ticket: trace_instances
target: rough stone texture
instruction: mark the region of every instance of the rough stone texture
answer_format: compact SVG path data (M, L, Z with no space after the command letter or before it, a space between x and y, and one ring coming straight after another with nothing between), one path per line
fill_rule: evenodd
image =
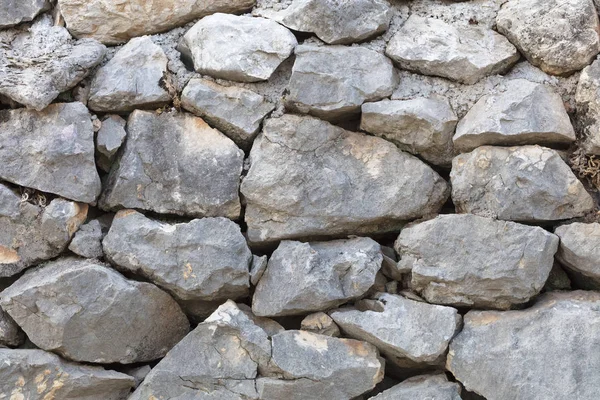
M395 249L401 255L400 268L412 269L411 287L419 292L428 302L482 308L508 308L513 304L524 303L541 290L550 272L558 245L558 237L540 228L468 214L440 215L434 219L409 226L402 230L395 244Z
M132 366L134 367L126 367L122 369L122 372L132 377L135 382L134 387L136 388L143 382L145 378L151 370L151 367L148 365L143 365L138 367Z
M171 97L162 83L163 78L166 73L168 60L161 47L153 43L151 37L145 36L130 40L127 44L120 48L111 60L97 71L91 83L88 105L90 109L99 112L127 112L136 109L153 109L162 107L171 101Z
M590 63L600 50L600 41L598 35L600 28L597 11L594 6L592 0L508 0L499 11L496 22L498 31L507 37L532 64L551 74L561 75L570 73L581 69Z
M502 147L482 146L469 153L460 155L454 158L451 174L452 196L457 212L491 216L506 220L539 222L566 219L580 216L594 208L594 202L581 183L556 151L538 146Z
M430 365L443 365L449 342L459 330L461 323L461 317L454 308L414 301L400 296L385 293L377 295L373 300L364 300L359 302L355 308L337 310L330 313L331 318L338 324L342 332L349 337L367 341L377 347L389 362L393 363L400 367L407 368Z
M275 105L266 101L264 97L250 90L233 86L228 87L220 85L205 79L191 79L181 94L181 104L183 108L201 117L212 126L218 129L230 138L242 149L249 149L259 130L263 119L275 109Z
M387 390L375 396L370 398L370 400L462 400L461 393L461 386L457 383L448 381L444 373L431 375L421 375L409 378Z
M571 290L571 281L569 277L559 263L555 262L551 270L548 278L542 291L545 292L549 291L562 290Z
M0 349L0 394L10 396L11 400L29 399L50 400L58 399L81 400L125 400L134 384L134 379L125 374L95 366L81 365L66 361L51 353L34 349L22 349L16 350Z
M455 155L452 140L458 120L447 100L438 96L430 98L420 98L409 100L384 100L377 102L363 103L360 128L363 130L391 141L401 149L421 156L426 160L436 165L449 166L452 159Z
M252 255L238 225L225 218L211 218L195 219L186 223L171 224L152 220L133 210L123 210L116 214L108 234L103 241L103 248L108 260L124 271L142 276L169 292L182 306L186 312L194 316L206 317L219 305L228 299L237 299L247 296L249 291L249 271L252 260Z
M244 82L253 82L267 80L281 63L291 55L297 44L295 36L287 29L275 22L264 18L231 15L218 13L199 20L183 37L178 50L191 59L197 72L219 78Z
M14 347L21 345L25 340L25 336L23 332L20 328L10 316L4 311L0 307L0 348L5 346L9 346Z
M340 332L339 328L332 318L328 315L323 312L318 312L309 315L304 318L301 322L301 330L307 331L318 334L335 337L340 337Z
M250 155L251 167L240 188L247 202L245 220L248 225L248 237L251 242L266 242L284 239L322 237L351 234L355 235L396 230L407 220L439 211L448 196L448 185L437 173L416 158L401 151L385 140L347 131L315 118L286 115L280 118L267 120L262 133L256 140Z
M254 5L255 0L143 0L129 0L125 3L120 0L58 0L60 10L72 35L76 37L91 37L107 44L113 44L122 43L133 37L165 31L182 25L193 20L218 12L229 13L239 13L249 9Z
M117 115L109 115L108 117L102 120L101 125L96 137L97 165L106 172L109 172L111 166L116 156L117 152L125 140L126 134L125 128L126 122L124 119Z
M253 255L252 263L250 269L250 281L253 286L256 286L258 282L259 282L267 267L268 259L266 255L261 257Z
M99 258L103 256L102 241L104 235L100 221L96 219L93 219L80 227L79 229L75 234L68 248L74 253L82 257L89 258Z
M488 311L470 311L464 318L464 328L451 343L447 364L448 370L470 391L474 391L489 400L568 399L594 400L600 397L600 387L597 383L600 364L600 354L597 350L600 343L597 328L600 321L600 293L576 291L572 292L553 292L546 294L531 308L525 310L500 312Z
M383 55L372 50L362 47L332 46L300 45L295 49L296 58L288 87L289 93L286 97L286 107L294 111L302 113L308 113L327 120L338 120L360 112L360 107L364 102L380 100L391 95L398 82L397 75L390 60Z
M50 8L50 2L47 0L0 0L0 29L10 27L27 21L31 21L40 13Z
M177 304L169 295L151 284L128 280L115 271L96 261L71 258L64 258L48 263L27 273L0 294L0 305L25 332L30 340L40 348L55 352L71 360L98 363L128 363L150 361L164 356L189 330L189 323Z
M464 152L469 151L483 145L499 145L506 146L539 144L544 145L567 145L576 140L575 132L560 96L542 84L532 82L522 79L508 81L503 92L483 96L459 123L453 140L456 148Z
M252 309L255 315L272 317L290 315L298 315L329 309L364 295L375 282L375 277L380 268L383 258L379 244L370 238L353 238L353 239L319 242L304 243L292 241L282 241L270 258L266 270L257 285L253 296Z
M165 113L159 114L137 110L130 115L128 122L128 137L116 168L112 169L100 201L101 206L106 209L135 208L158 212L201 217L206 216L223 216L231 218L238 218L240 214L240 203L238 189L243 160L243 152L228 138L218 131L211 128L201 119L185 113Z
M70 103L54 104L39 112L22 108L14 110L0 110L0 178L22 186L56 194L73 200L93 204L101 191L101 185L94 161L94 132L88 111L82 103Z
M73 40L66 29L59 26L53 26L50 16L40 17L28 30L24 27L0 33L0 46L3 50L0 54L0 94L26 106L40 111L48 106L60 93L70 89L87 76L91 69L103 59L106 50L104 46L94 40Z
M386 55L402 68L428 75L440 76L463 83L472 84L487 76L502 73L514 65L520 57L518 51L505 37L486 27L453 25L434 18L424 18L413 14L392 38L386 48Z
M577 106L577 120L583 135L582 146L586 153L591 154L600 155L600 61L594 61L591 65L583 69L580 75L575 98Z
M577 222L557 227L555 233L560 239L560 244L557 256L560 263L579 276L581 280L585 280L589 286L600 289L600 223L579 223Z

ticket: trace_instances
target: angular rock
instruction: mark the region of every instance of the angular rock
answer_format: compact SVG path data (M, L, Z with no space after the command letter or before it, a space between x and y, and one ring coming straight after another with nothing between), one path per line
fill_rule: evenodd
M419 98L408 100L385 100L363 104L362 109L360 129L392 141L401 149L421 156L426 160L437 165L449 166L454 155L452 139L458 120L447 99L441 97Z
M124 119L117 115L110 115L102 121L102 124L96 136L96 149L98 153L97 162L98 166L108 173L116 156L117 152L125 140L126 134L125 128L126 122Z
M211 128L201 119L185 113L157 113L136 110L128 118L128 138L118 161L118 167L112 169L99 204L106 209L135 208L157 212L199 217L210 216L224 216L230 218L238 218L240 213L240 203L238 190L244 154L231 140L218 131Z
M0 94L28 107L40 111L47 107L59 94L72 88L84 78L104 58L106 47L94 40L73 40L66 29L59 26L54 26L50 15L39 18L29 29L16 29L5 32L0 36L0 47L4 49L0 54Z
M503 147L482 146L469 153L462 154L454 158L451 172L452 196L457 212L496 217L500 219L517 221L538 222L567 219L581 216L594 208L594 201L557 151L537 146Z
M41 349L52 351L74 361L101 363L130 363L148 361L162 357L189 331L189 322L175 301L167 294L152 284L128 280L112 269L97 261L72 258L64 258L48 263L25 274L0 294L0 305L25 332L31 341Z
M108 234L103 241L103 246L107 259L125 272L137 274L151 281L171 294L182 306L187 313L197 317L206 317L227 299L235 299L247 296L249 292L249 271L252 260L252 255L238 225L226 218L211 218L195 219L186 223L171 224L152 220L133 210L123 210L116 214Z
M0 178L22 186L56 194L73 200L93 204L101 191L101 185L94 161L94 134L89 112L83 104L75 102L53 104L40 112L23 108L14 110L0 110Z
M352 239L321 242L304 243L292 241L282 241L270 258L266 270L256 287L252 303L252 310L255 315L272 317L276 316L297 315L326 310L362 296L374 285L376 273L380 270L383 257L379 244L370 238L352 238Z
M544 292L560 290L571 290L571 281L569 277L558 262L555 262L551 270L548 278L542 291ZM560 245L559 248L560 251Z
M409 378L369 399L372 400L415 400L419 399L444 400L462 400L461 393L461 386L457 383L449 381L444 373L429 375L421 375Z
M296 38L290 31L277 23L268 19L219 13L203 18L192 27L183 37L177 49L193 61L196 72L219 78L244 82L254 82L268 80L277 67L292 54L297 44Z
M566 2L561 0L508 0L499 11L496 20L497 30L507 37L532 64L540 68L547 73L557 75L567 74L581 69L590 63L600 51L600 40L598 36L600 29L598 15L592 0L570 0Z
M546 294L532 307L524 310L500 312L488 311L470 311L465 316L463 329L450 344L447 368L469 391L474 391L489 400L562 399L594 400L600 397L597 372L600 367L600 354L597 350L600 343L597 328L600 323L600 293L576 291L572 292L553 292Z
M47 0L21 0L17 1L11 0L0 0L0 29L2 29L16 25L27 21L31 21L40 13L50 8L52 4Z
M162 79L167 70L168 59L161 47L153 43L151 37L145 36L133 39L119 49L111 60L97 71L91 83L88 105L90 109L99 112L127 112L136 109L156 109L168 104L172 99L162 83Z
M259 257L253 254L253 258L250 270L250 281L252 285L256 286L259 281L264 273L266 269L268 263L268 259L266 255Z
M579 223L577 222L566 225L562 225L555 229L555 233L560 239L560 245L557 254L557 259L572 272L579 276L580 280L586 280L589 287L600 289L600 223Z
M247 205L245 219L248 225L248 237L251 242L269 242L285 239L311 238L350 234L355 235L398 230L408 220L439 211L448 197L448 185L437 173L416 158L401 151L394 145L382 139L347 131L315 118L285 115L280 118L267 120L262 133L255 142L250 155L251 167L241 186Z
M579 127L583 134L581 146L587 154L600 155L600 61L594 61L591 65L583 69L579 78L575 97L577 114L576 115Z
M403 368L423 367L429 365L443 365L449 342L459 330L461 325L461 317L454 308L428 304L411 300L395 295L384 293L376 296L374 300L365 300L358 302L357 308L352 308L336 310L330 313L331 318L338 324L342 332L349 337L366 341L376 346L389 362Z
M80 228L75 234L68 248L74 253L82 257L89 258L99 258L104 255L102 247L102 240L104 236L100 222L96 218L83 225Z
M331 317L323 312L316 312L318 313L311 314L305 317L301 322L301 330L307 331L318 334L335 337L340 337L340 332L339 328L336 324Z
M127 367L122 369L123 373L133 377L135 383L134 386L136 388L143 382L145 378L151 370L151 366L147 365L136 367Z
M332 46L300 45L295 50L296 58L288 87L289 93L285 99L287 108L300 113L308 113L327 120L337 120L351 116L360 112L360 107L363 103L380 100L391 95L398 82L398 78L390 60L378 52L362 47Z
M15 347L21 345L25 340L25 336L23 332L13 319L4 311L0 307L0 348L6 346Z
M129 0L125 3L120 0L58 0L60 10L72 35L76 37L91 37L107 44L114 44L126 42L133 37L165 31L185 24L196 19L218 12L227 13L240 13L250 9L255 4L255 0L180 0L173 2L138 0Z
M515 64L520 56L516 48L503 36L488 28L481 26L460 26L447 23L440 19L426 18L416 15L412 15L388 43L385 53L401 68L427 75L439 76L463 83L472 84L487 76L503 73Z
M514 79L506 83L504 92L484 96L475 104L458 124L454 138L454 144L457 149L464 152L470 151L482 145L499 145L503 146L530 145L536 144L554 146L567 145L575 141L575 132L566 111L561 97L546 86L542 84L531 82L524 79Z

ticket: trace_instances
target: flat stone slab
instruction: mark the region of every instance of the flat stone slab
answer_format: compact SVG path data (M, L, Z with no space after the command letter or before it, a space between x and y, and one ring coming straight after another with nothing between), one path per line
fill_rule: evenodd
M445 374L441 374L421 375L409 378L369 399L372 400L412 400L421 399L444 400L462 400L461 393L461 386L457 383L449 381Z
M600 223L584 223L576 222L569 224L560 226L555 229L555 233L560 239L560 243L557 255L557 260L571 272L577 274L581 280L585 281L589 288L600 289Z

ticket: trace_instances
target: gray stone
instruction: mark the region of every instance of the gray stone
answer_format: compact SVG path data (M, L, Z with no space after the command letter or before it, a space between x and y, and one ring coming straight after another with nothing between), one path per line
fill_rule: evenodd
M23 332L13 319L4 311L0 307L0 348L4 346L16 347L22 344L25 340L25 336Z
M51 17L45 16L38 19L30 28L15 29L0 33L0 48L4 48L0 55L0 94L28 107L40 111L47 107L59 94L72 88L84 78L104 58L106 47L94 40L89 39L81 40L73 40L66 29L59 26L53 26Z
M40 13L50 8L51 4L48 0L0 0L0 29L10 27L27 21L31 21Z
M363 130L391 141L401 149L421 156L426 160L436 165L449 166L454 155L452 139L458 120L447 99L438 96L430 98L419 98L408 100L383 100L379 102L373 102L362 104L362 110L360 128Z
M96 138L97 162L98 166L106 172L109 172L111 166L115 158L117 153L124 141L126 136L125 125L126 127L126 121L118 115L110 115L102 121L100 129L98 130Z
M78 231L75 234L68 248L74 253L82 257L89 258L101 258L104 254L102 248L102 240L104 236L100 222L96 219L93 219L80 227Z
M549 291L562 290L571 290L571 281L569 277L559 263L555 262L551 270L548 278L546 282L542 291L545 292ZM559 248L560 251L560 245Z
M486 27L453 25L436 18L424 18L413 14L388 43L385 53L401 68L417 72L423 74L444 77L461 83L472 84L487 76L505 72L517 62L520 56L517 50L505 37Z
M439 211L448 197L448 185L435 171L414 157L401 151L394 145L382 139L347 131L323 121L310 117L285 115L280 118L267 120L262 133L255 142L250 155L251 167L241 186L241 190L247 202L245 220L248 225L248 237L251 242L270 242L278 240L367 234L397 230L408 220Z
M330 316L323 312L318 312L309 315L304 318L301 322L301 330L307 331L318 334L335 337L340 337L340 332L339 328Z
M357 308L335 310L329 314L339 326L344 335L357 339L364 340L376 346L386 358L390 362L402 368L412 368L430 365L443 365L449 342L459 330L461 325L461 317L454 308L413 301L400 296L380 292L373 300L364 300L357 303Z
M189 322L175 301L167 294L152 284L128 280L112 269L97 261L72 258L63 258L45 264L25 274L0 294L0 305L25 332L31 341L39 348L55 352L70 360L97 363L130 363L148 361L162 357L189 331Z
M507 37L531 63L549 74L560 75L567 74L581 69L590 63L600 51L600 41L598 35L600 28L597 11L594 6L592 0L510 0L504 3L497 16L496 23L498 31Z
M160 46L154 44L150 37L145 36L132 39L117 51L112 59L97 71L91 83L88 105L90 109L99 112L127 112L136 109L156 109L168 104L171 100L170 95L162 84L162 80L167 71L167 57Z
M538 222L566 219L581 216L594 208L594 201L557 151L537 146L503 147L482 146L469 153L462 154L454 158L451 172L452 196L457 212L496 217L500 219L517 221Z
M181 104L183 108L197 115L232 139L238 146L244 149L249 149L260 128L263 119L274 110L275 105L266 101L264 97L250 90L233 86L228 87L220 85L208 80L195 78L190 80L183 91L181 98Z
M504 87L505 91L484 96L475 104L458 124L454 138L454 144L457 149L464 152L470 151L482 145L496 145L507 146L539 144L553 146L568 145L576 140L575 133L561 97L545 85L528 81L524 79L509 80Z
M272 317L277 316L306 314L310 312L327 310L364 295L374 284L376 274L381 267L382 257L380 245L370 238L351 238L353 239L305 243L290 241L282 241L269 259L267 268L256 287L252 303L252 309L255 315Z
M429 302L433 303L482 308L494 308L505 309L514 304L524 303L540 292L550 272L558 246L558 237L539 227L535 227L468 214L440 215L434 219L409 226L402 230L395 244L396 251L402 256L399 265L412 269L411 287Z
M444 373L428 375L421 375L409 378L399 384L392 387L375 396L370 398L370 400L462 400L461 393L461 386L457 383L449 381Z
M134 208L158 212L199 217L210 216L224 216L230 218L238 218L240 214L240 203L238 189L244 154L231 140L218 131L209 127L202 119L185 113L157 113L136 110L128 118L128 137L116 168L112 168L99 204L106 209Z
M600 367L600 354L597 350L600 345L600 337L597 332L600 321L600 293L576 291L572 292L553 292L546 294L531 308L518 311L469 311L464 318L464 328L451 343L446 368L470 391L474 391L489 400L570 399L591 400L600 398L600 386L598 382L598 371Z
M254 82L268 80L278 66L291 55L297 44L295 36L287 29L275 22L264 18L217 13L203 18L192 27L183 37L177 49L193 61L194 67L197 72L219 78L244 82Z
M87 203L94 203L101 190L101 184L94 160L94 132L88 111L82 103L54 103L41 112L26 109L0 110L0 178L22 186L56 194L66 198Z
M363 103L380 100L391 95L398 82L398 78L391 61L382 54L364 47L330 46L302 45L297 47L295 51L296 57L288 87L289 93L285 98L286 107L300 113L308 113L327 120L339 120L360 113L360 108Z
M259 281L267 268L268 260L267 255L259 257L253 254L252 264L250 270L250 281L252 285L256 286Z
M557 254L557 258L561 264L580 277L587 281L589 286L600 289L600 223L581 223L577 222L566 225L562 225L555 229L555 233L560 239L560 245Z
M151 367L148 365L141 365L143 366L128 367L122 368L122 372L130 376L134 379L134 387L137 388L144 380L151 370Z
M252 255L238 225L226 218L211 218L195 219L186 223L171 224L152 220L133 210L123 210L116 214L109 232L103 242L104 251L108 260L124 272L133 273L144 277L170 293L182 306L187 313L197 317L206 317L227 299L237 299L247 296L249 292L249 271L252 260Z
M583 69L579 78L575 98L577 111L576 116L579 127L583 134L581 146L587 154L600 155L600 96L597 94L600 93L600 61L594 61L591 65Z

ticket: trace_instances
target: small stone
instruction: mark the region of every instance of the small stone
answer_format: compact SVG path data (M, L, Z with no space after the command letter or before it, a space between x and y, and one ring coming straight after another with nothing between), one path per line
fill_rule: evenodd
M555 262L551 270L548 278L542 291L544 292L560 290L571 290L571 281L569 277L559 263Z
M118 115L108 115L102 122L96 137L96 149L98 153L97 163L100 168L106 172L109 172L117 153L124 141L126 136L125 125L126 127L126 121Z
M104 236L100 222L96 218L83 225L79 229L75 234L68 248L74 253L82 257L89 258L101 258L104 254L102 248L102 240Z
M594 61L591 65L583 69L579 78L575 98L577 111L576 116L581 130L583 134L581 146L587 154L600 155L600 61Z
M130 376L134 379L134 388L137 388L144 380L151 370L151 367L148 365L144 365L137 367L126 367L122 369L122 372Z
M23 332L13 319L4 311L0 307L0 351L2 351L1 348L5 346L15 347L19 346L25 342L25 336ZM0 365L0 377L1 375L1 367Z
M600 223L579 223L578 222L560 226L555 229L555 233L560 239L560 245L557 254L557 259L570 271L578 276L579 280L583 280L587 281L587 287L600 289Z
M268 259L266 255L259 257L253 254L253 257L250 272L250 282L255 287L260 280L266 269L268 264Z
M339 328L336 324L331 317L323 312L318 312L309 315L304 318L301 322L301 330L323 335L334 337L340 337L340 332Z
M37 15L51 7L49 0L21 0L17 1L11 0L0 0L0 29L2 29L16 25L17 25L23 22L32 21Z
M428 375L422 375L411 377L371 398L368 400L424 400L428 399L435 400L462 400L461 393L461 386L457 383L449 381L444 373Z

